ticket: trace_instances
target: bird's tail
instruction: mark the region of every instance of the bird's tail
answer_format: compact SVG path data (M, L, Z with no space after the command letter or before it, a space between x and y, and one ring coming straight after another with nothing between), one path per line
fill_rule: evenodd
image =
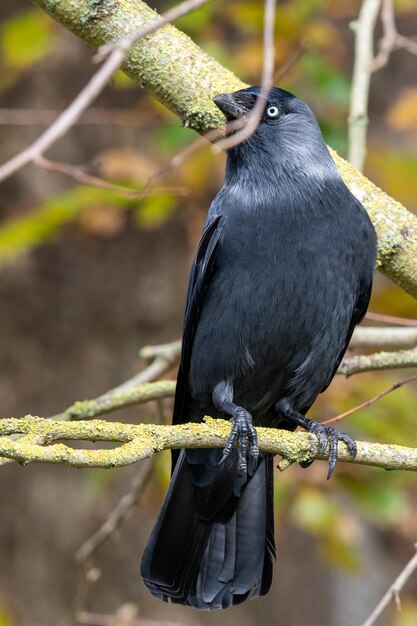
M256 471L248 480L240 496L236 497L231 489L225 501L224 476L218 481L220 471L219 466L210 476L209 482L198 477L195 470L195 461L189 462L183 450L176 465L164 503L143 555L141 566L141 575L152 594L161 600L188 605L204 610L227 608L248 598L267 594L272 580L272 564L275 554L273 508L273 458L270 454L262 457ZM211 464L214 468L213 460L221 451L208 450L197 452L212 456Z

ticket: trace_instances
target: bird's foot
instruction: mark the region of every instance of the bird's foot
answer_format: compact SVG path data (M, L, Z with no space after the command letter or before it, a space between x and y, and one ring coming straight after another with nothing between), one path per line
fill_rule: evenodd
M330 426L327 426L312 420L297 412L292 409L288 401L284 398L276 404L276 410L287 420L302 427L316 436L318 443L318 452L323 455L329 445L329 467L327 477L328 480L333 474L338 458L338 442L343 440L349 451L352 459L354 459L357 453L357 447L356 443L352 438ZM308 461L300 463L304 467L308 467L313 461Z
M346 434L335 429L331 426L327 426L309 419L310 423L306 426L307 430L317 437L318 445L318 452L323 455L329 445L330 449L329 454L329 467L327 477L328 480L333 474L338 458L338 442L343 441L347 447L350 453L352 459L354 459L357 453L357 446L355 441Z
M246 483L248 472L250 476L256 468L259 456L258 440L256 430L252 422L252 417L250 413L242 408L238 407L234 415L231 419L232 425L232 430L226 445L223 451L222 462L229 456L236 443L238 450L238 471L242 484Z

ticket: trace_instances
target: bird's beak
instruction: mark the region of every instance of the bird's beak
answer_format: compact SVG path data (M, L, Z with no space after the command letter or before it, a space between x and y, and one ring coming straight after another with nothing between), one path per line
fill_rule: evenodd
M242 117L249 112L250 109L244 105L241 101L237 101L233 94L225 93L224 94L220 94L214 97L213 101L220 110L225 116L228 121L231 121Z

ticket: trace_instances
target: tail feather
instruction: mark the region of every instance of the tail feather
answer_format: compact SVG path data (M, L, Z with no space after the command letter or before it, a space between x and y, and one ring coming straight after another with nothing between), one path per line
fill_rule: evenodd
M269 454L262 458L257 469L246 484L239 498L234 495L232 480L229 501L225 498L225 493L220 494L220 500L228 511L227 515L216 506L216 517L210 516L208 508L196 505L201 501L201 486L196 486L194 479L194 467L188 463L185 452L181 452L175 468L167 495L143 556L141 566L141 574L151 593L160 599L188 605L205 610L224 608L240 603L247 598L267 594L272 580L273 559L275 555L273 516L273 467L272 458ZM213 491L211 487L209 501L213 502Z

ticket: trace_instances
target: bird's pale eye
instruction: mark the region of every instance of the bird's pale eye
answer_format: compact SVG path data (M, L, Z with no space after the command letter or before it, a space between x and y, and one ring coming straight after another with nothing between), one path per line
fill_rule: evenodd
M278 117L279 113L279 110L277 106L269 106L266 110L267 117L271 118L275 118Z

